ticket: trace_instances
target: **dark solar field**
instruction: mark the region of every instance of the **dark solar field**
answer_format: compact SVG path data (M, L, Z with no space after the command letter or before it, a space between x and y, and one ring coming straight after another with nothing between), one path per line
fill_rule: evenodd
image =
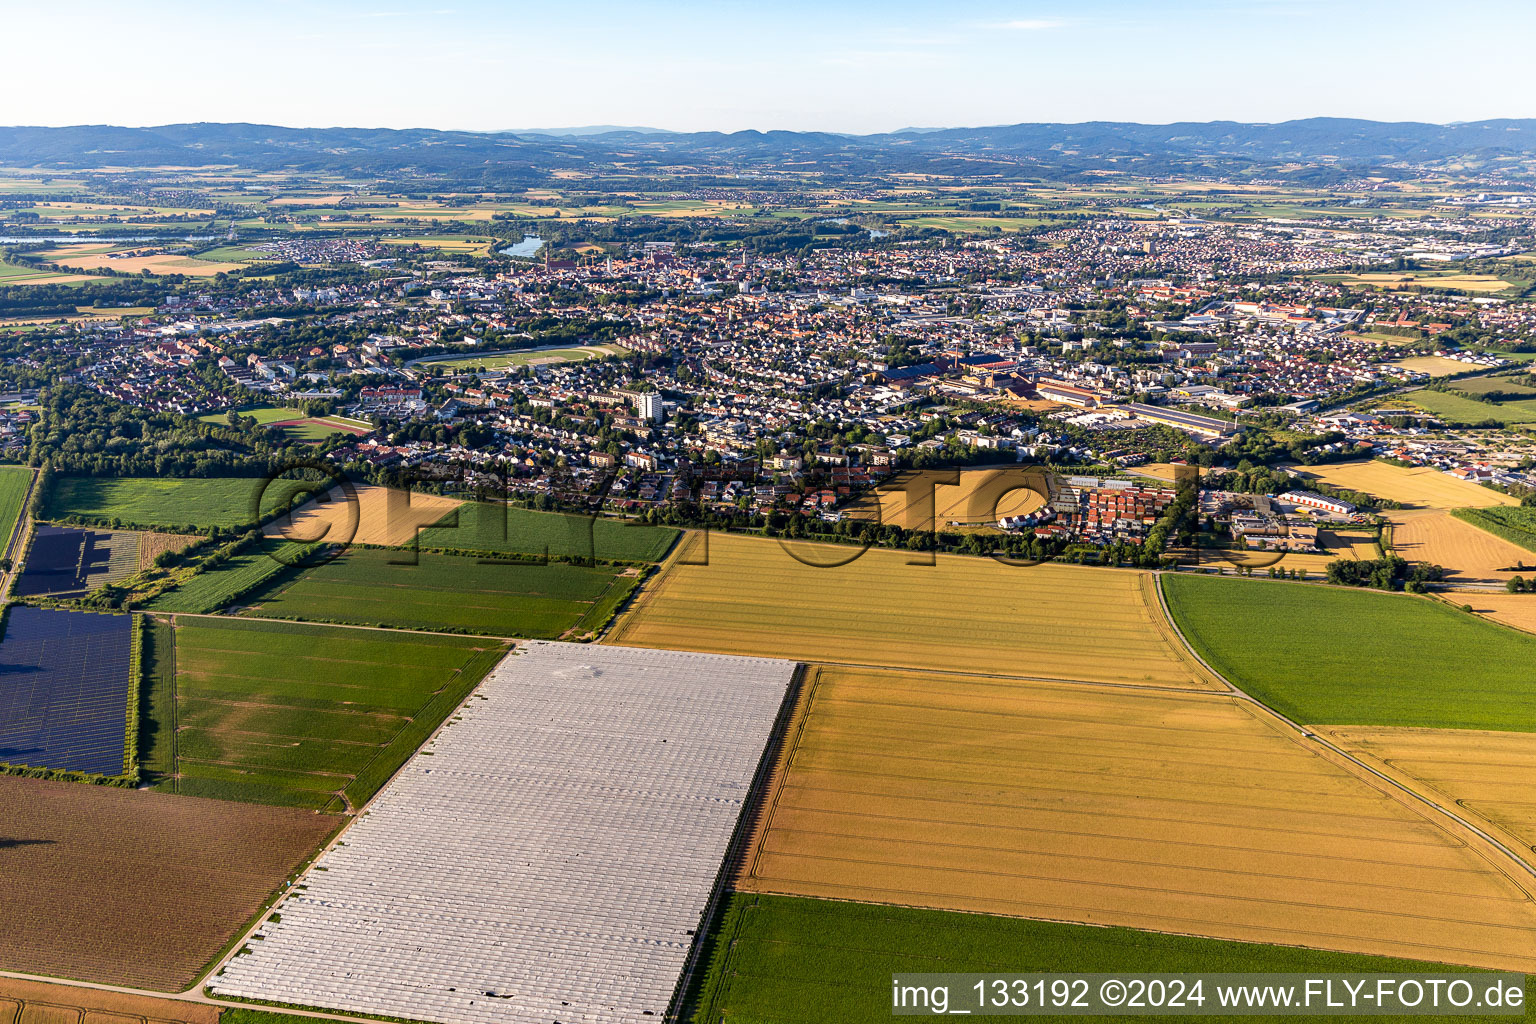
M107 532L76 528L38 525L24 571L15 583L15 594L22 597L82 592L104 582L111 571L114 534Z
M10 610L0 648L0 762L113 775L124 772L124 751L133 617L15 606Z

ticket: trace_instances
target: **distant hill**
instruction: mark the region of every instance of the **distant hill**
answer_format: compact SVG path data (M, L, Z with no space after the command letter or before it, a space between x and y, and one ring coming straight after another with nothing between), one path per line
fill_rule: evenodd
M663 169L726 174L744 170L862 176L903 171L1020 177L1042 175L1066 177L1106 168L1137 173L1256 174L1277 169L1296 179L1417 165L1531 158L1536 152L1536 120L1492 120L1448 125L1325 118L1273 123L1195 122L1155 125L1115 122L924 129L860 136L815 132L767 131L675 133L653 128L605 126L484 133L427 129L289 128L250 124L199 123L140 128L93 126L0 128L0 165L50 168L193 166L235 165L260 170L324 171L393 178L495 184L542 181L559 169Z
M563 137L579 137L619 132L642 134L675 134L668 130L650 127L598 125L555 128L529 129L512 129L506 134L521 135L539 135Z

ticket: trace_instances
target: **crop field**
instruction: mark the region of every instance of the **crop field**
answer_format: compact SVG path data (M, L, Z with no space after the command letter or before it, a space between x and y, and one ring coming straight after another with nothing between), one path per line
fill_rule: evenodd
M1365 754L1392 769L1416 779L1450 803L1475 814L1504 831L1527 850L1536 850L1536 795L1530 781L1536 777L1536 734L1529 732L1505 732L1338 726L1324 730L1339 744L1357 754Z
M6 546L16 529L32 476L32 470L26 467L14 466L0 466L0 552L5 551Z
M939 972L1095 972L1120 974L1158 972L1416 973L1425 970L1423 962L1275 945L1254 944L1109 927L1093 927L997 916L769 895L734 894L708 942L703 977L688 1020L695 1024L887 1024L892 1019L890 983L893 974ZM1112 1024L1145 1024L1146 1016L1102 1016L1093 1019ZM1246 1017L1252 1021L1278 1021L1282 1018Z
M1408 726L1536 732L1536 690L1530 686L1530 665L1536 656L1536 639L1429 599L1371 591L1185 575L1164 575L1162 582L1172 615L1187 639L1214 669L1245 690L1299 723Z
M1497 965L1536 960L1525 939L1536 927L1536 908L1524 892L1414 810L1296 741L1271 720L1226 697L1014 681L954 674L823 667L813 681L787 757L768 792L766 815L736 881L737 889L1125 926L1361 952ZM1394 884L1377 884L1384 870Z
M179 793L332 810L361 806L393 773L507 651L507 644L479 639L229 619L177 617L174 633L175 700L172 707L175 772L159 786Z
M165 991L182 991L340 822L336 818L293 809L254 806L114 788L0 776L0 807L4 807L5 855L0 860L0 961L8 970Z
M417 555L383 549L354 549L313 568L279 574L245 599L245 613L255 616L337 622L544 639L581 635L601 629L638 581L638 574L552 561L546 564L484 562L473 557L422 552Z
M1526 594L1511 594L1500 592L1461 592L1450 596L1452 600L1470 605L1477 614L1519 630L1536 634L1536 595Z
M211 478L119 478L67 476L56 478L38 518L49 519L77 516L89 521L108 523L118 519L123 525L176 530L191 527L190 532L210 526L230 528L254 522L254 505L260 495L264 510L277 507L285 496L301 486L298 481L276 480L263 492L263 477Z
M1476 395L1494 392L1506 392L1536 397L1536 388L1522 382L1529 379L1529 374L1525 371L1512 374L1507 370L1496 374L1463 379L1453 383L1456 390Z
M960 470L957 483L949 483L955 476L953 471L912 471L900 474L880 486L873 496L849 510L852 516L912 530L924 531L950 529L954 523L966 526L991 526L1002 516L1023 515L1043 507L1049 494L1044 474L1037 470L1009 468Z
M1518 505L1518 499L1475 483L1456 478L1429 467L1406 468L1375 460L1290 468L1293 473L1316 479L1335 487L1361 491L1411 507L1447 510L1460 507L1489 507L1499 505Z
M137 532L107 531L40 525L34 528L24 570L14 584L14 594L23 597L82 593L124 579L140 570L140 536Z
M0 673L7 681L0 689L0 762L113 776L122 775L128 766L125 750L128 705L132 676L131 665L133 616L15 606L6 614L4 642L0 646Z
M1431 414L1451 423L1475 425L1491 420L1506 426L1536 422L1536 400L1515 400L1494 404L1481 402L1452 393L1426 390L1407 393L1405 400Z
M612 518L549 513L480 502L462 504L420 534L420 546L424 549L546 556L584 560L655 562L663 559L680 534L674 528L649 526Z
M1214 685L1181 647L1161 615L1150 574L1064 565L1010 566L991 559L938 555L933 565L909 564L915 553L873 548L838 569L805 564L772 540L692 531L657 581L648 585L608 638L617 644L915 668L955 668L1022 677L1103 681L1198 688ZM798 543L793 549L803 558L833 563L858 555L858 547Z
M361 544L398 546L411 544L420 530L440 520L461 504L460 500L429 493L367 485L353 485L350 496L344 488L333 488L289 514L277 518L265 528L268 535L302 543Z
M152 1024L219 1024L221 1008L212 1005L44 982L0 978L0 1024Z
M1427 374L1432 377L1442 377L1465 372L1473 368L1466 363L1443 357L1430 355L1413 357L1398 360L1390 365ZM1393 342L1400 342L1405 339L1393 337Z
M1449 584L1501 584L1523 570L1528 576L1536 572L1536 553L1477 527L1446 512L1435 510L1408 510L1383 513L1393 524L1391 536L1394 553L1405 559L1441 565L1448 570L1446 579Z
M216 568L201 571L154 598L148 605L148 610L162 612L199 613L212 612L245 595L272 578L286 571L314 549L309 545L264 536L258 544L232 556Z
M210 277L221 272L243 269L241 264L213 262L193 258L177 253L167 253L141 249L128 249L109 252L89 252L71 253L62 250L49 253L49 258L61 266L82 270L114 270L130 274L139 274L146 271L154 275L186 275L198 277ZM85 246L85 250L98 247Z
M195 535L152 532L140 532L138 536L138 559L137 570L142 571L150 569L158 556L164 553L181 551L204 538Z
M1536 551L1536 509L1520 506L1502 506L1478 509L1456 509L1452 514L1463 521L1482 531L1493 535L1526 551Z
M1197 549L1185 547L1172 548L1168 551L1179 560L1180 564L1225 569L1230 567L1251 568L1260 573L1272 567L1288 572L1299 569L1316 579L1323 577L1329 564L1338 560L1372 560L1380 557L1373 535L1318 529L1318 539L1322 552L1286 552L1255 549L1223 548L1205 544Z

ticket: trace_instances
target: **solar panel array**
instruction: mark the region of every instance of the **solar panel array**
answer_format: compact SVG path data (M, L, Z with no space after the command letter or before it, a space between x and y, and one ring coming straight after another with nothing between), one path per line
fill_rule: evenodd
M668 1009L795 667L794 663L763 659L532 641L507 656L433 742L419 752L279 907L280 917L209 983L221 995L455 1024L509 1024L658 1021Z
M18 605L10 609L0 650L0 762L111 775L123 773L133 616L34 608Z
M38 525L35 529L25 568L14 584L15 595L23 597L84 592L112 579L112 562L114 533L69 527Z

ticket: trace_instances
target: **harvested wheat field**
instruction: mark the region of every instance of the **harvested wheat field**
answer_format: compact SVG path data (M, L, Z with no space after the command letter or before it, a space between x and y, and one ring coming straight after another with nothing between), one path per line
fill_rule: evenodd
M1320 730L1353 753L1366 755L1416 780L1434 792L1508 833L1515 841L1529 850L1536 850L1536 756L1536 733L1386 727L1330 726Z
M1480 592L1459 592L1447 596L1452 602L1469 604L1476 613L1523 631L1536 633L1536 595Z
M1461 361L1430 355L1402 359L1388 365L1427 374L1431 377L1441 377L1468 372L1475 367Z
M1039 470L1011 467L950 471L912 471L898 474L850 511L852 515L911 530L926 531L952 529L956 523L961 526L991 526L1001 517L1027 514L1044 506L1048 494L1046 476Z
M813 674L736 882L742 890L973 911L1528 970L1536 966L1536 906L1503 861L1485 857L1406 802L1374 787L1248 706L1223 696L1009 681L968 676L822 667Z
M223 1009L217 1006L188 1001L127 994L82 987L5 978L0 978L0 1024L154 1024L217 1024Z
M137 571L144 571L152 567L156 557L163 553L180 551L193 544L205 539L195 535L169 534L150 532L141 532L139 536L137 555Z
M1447 510L1454 508L1518 505L1518 499L1426 467L1407 468L1375 460L1312 466L1287 466L1292 473L1320 480L1331 486L1361 491L1411 507Z
M281 517L267 526L265 533L301 542L351 543L397 546L413 543L419 530L435 523L464 502L438 495L370 485L353 486L356 502L350 501L342 488L334 488L321 500L312 501L288 516Z
M1162 613L1150 573L1053 564L1013 567L991 559L938 555L933 565L908 565L918 553L872 548L849 564L830 569L802 563L771 539L693 532L687 535L657 581L650 583L607 640L615 644L849 663L947 669L962 665L972 671L1033 678L1074 679L1196 688L1219 688L1175 638ZM858 547L797 543L800 557L833 560L858 556Z
M1442 565L1447 571L1446 581L1452 585L1501 584L1523 571L1528 577L1533 571L1529 566L1536 561L1536 555L1526 549L1476 527L1443 511L1432 510L1385 511L1384 516L1393 523L1391 536L1393 551L1402 558Z
M173 253L159 253L151 251L132 250L127 252L89 253L77 255L60 255L53 257L57 265L84 270L110 269L136 275L146 270L155 275L185 274L191 276L212 276L218 273L244 269L244 264L205 261Z
M0 777L0 938L0 964L13 971L168 991L182 991L340 823L340 819L307 811L18 777Z

